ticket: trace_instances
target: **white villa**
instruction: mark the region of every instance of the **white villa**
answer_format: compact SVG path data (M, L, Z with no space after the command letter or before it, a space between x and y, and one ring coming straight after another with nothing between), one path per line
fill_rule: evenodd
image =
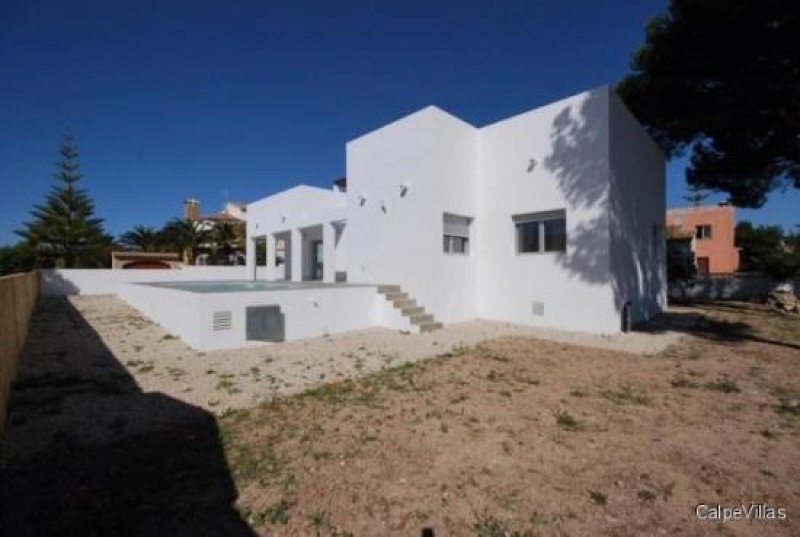
M183 267L179 270L72 269L42 271L43 294L116 294L194 348L208 350L299 339L378 326L416 333L434 330L447 323L479 319L604 334L615 333L662 310L666 305L664 156L610 88L598 88L484 127L475 127L435 107L426 108L347 143L347 176L331 190L300 185L247 205L247 265L243 267ZM266 266L256 266L258 241L266 242Z
M662 310L666 303L665 242L663 222L665 211L665 164L663 154L611 89L603 86L478 129L432 105L349 142L346 149L346 187L329 190L301 185L247 205L247 266L250 279L377 285L399 316L379 324L430 329L445 323L479 318L598 333L618 333L626 323L641 321ZM258 240L266 241L266 269L256 267L255 248ZM284 263L276 263L275 244L285 243Z

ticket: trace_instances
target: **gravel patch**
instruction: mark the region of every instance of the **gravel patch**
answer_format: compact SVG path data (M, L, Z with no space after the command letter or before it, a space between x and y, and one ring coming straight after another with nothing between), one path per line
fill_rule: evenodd
M575 345L640 354L657 353L678 341L680 335L674 332L636 333L601 336L479 320L449 324L439 331L423 334L404 334L398 331L378 327L285 343L257 345L239 349L203 353L194 350L114 296L76 296L69 300L143 391L164 393L191 404L219 413L228 409L245 408L273 398L301 392L323 383L362 376L385 368L465 349L484 341L504 337L528 337Z

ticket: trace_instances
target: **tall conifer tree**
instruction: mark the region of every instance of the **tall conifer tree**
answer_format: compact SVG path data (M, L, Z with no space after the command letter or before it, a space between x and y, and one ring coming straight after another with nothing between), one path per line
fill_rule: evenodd
M111 240L103 230L103 220L94 216L94 203L85 189L79 187L78 183L82 177L79 171L78 151L72 136L66 135L59 151L61 157L54 175L56 182L46 196L44 203L35 205L31 212L32 220L26 223L24 229L16 231L37 253L37 266L55 266L67 268L104 266Z

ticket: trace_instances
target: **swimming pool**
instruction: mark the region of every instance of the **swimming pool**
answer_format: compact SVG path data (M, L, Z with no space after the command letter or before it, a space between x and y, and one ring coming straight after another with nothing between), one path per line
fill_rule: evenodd
M132 306L195 349L202 351L246 346L255 343L289 341L345 331L362 329L383 324L384 310L395 308L376 290L376 286L352 284L326 284L319 282L279 282L234 280L188 281L125 283L118 289L118 295Z

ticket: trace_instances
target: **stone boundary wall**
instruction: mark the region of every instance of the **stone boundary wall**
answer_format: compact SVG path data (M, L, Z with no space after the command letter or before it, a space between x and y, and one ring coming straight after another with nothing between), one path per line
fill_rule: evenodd
M711 299L750 300L764 297L775 287L776 282L770 278L757 274L742 274L728 276L713 276L696 280L692 285L670 285L670 297L674 298L699 299ZM793 282L796 295L800 292L800 279Z

